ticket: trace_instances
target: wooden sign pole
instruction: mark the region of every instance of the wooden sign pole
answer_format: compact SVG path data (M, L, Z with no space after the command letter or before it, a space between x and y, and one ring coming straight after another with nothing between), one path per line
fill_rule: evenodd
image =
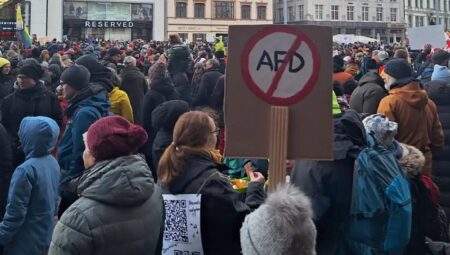
M277 185L281 183L285 183L286 179L286 162L287 158L288 136L289 112L289 107L284 107L272 106L270 112L270 128L269 161L270 159L269 168L269 192L274 191Z

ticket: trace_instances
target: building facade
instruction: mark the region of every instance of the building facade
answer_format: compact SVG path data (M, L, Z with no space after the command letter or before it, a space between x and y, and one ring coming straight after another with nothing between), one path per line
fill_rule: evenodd
M156 40L164 40L164 22L165 4L163 0L106 0L102 1L86 0L34 0L30 1L26 1L25 16L25 21L29 20L29 30L31 35L36 35L37 38L46 37L50 40L54 38L60 40L65 38L75 40L82 40L86 38L112 40L129 40L133 39Z
M245 25L268 24L272 24L273 20L272 13L272 0L166 0L167 6L167 23L166 36L172 33L179 33L182 38L187 41L201 40L206 41L212 41L219 36L228 37L228 25Z
M391 43L402 41L405 35L406 29L403 0L336 0L332 1L326 0L288 0L287 19L289 24L302 24L331 26L333 29L333 34L351 34L367 36L373 38L377 38L385 42ZM274 19L275 23L283 23L284 18L283 5L283 0L274 0Z
M409 27L418 27L430 25L442 24L446 31L450 30L450 0L405 0L405 18L407 22Z

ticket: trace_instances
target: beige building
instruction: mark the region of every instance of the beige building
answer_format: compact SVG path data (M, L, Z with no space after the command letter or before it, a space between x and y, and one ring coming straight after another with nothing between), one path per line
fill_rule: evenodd
M166 0L167 21L166 26L166 37L172 33L179 33L183 39L189 41L198 40L213 41L215 37L222 36L227 37L229 25L243 25L270 24L273 22L272 11L272 0Z

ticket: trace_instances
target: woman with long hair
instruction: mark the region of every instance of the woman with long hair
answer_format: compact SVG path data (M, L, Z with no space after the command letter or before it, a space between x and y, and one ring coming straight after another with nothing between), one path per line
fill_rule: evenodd
M158 179L166 193L175 194L202 194L200 211L201 223L201 235L204 254L240 254L239 230L246 215L253 209L257 208L264 200L263 184L265 179L261 173L249 172L251 180L248 185L245 202L241 201L241 194L235 191L227 178L220 172L228 168L221 163L221 155L215 148L218 130L213 120L208 114L198 111L192 111L184 114L178 119L173 132L173 142L166 150L160 160L158 171Z

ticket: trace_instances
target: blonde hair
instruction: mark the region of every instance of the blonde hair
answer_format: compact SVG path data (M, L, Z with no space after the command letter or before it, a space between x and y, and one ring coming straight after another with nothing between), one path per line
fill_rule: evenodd
M192 111L183 114L178 120L175 125L173 133L173 142L165 151L160 160L158 168L158 179L164 184L169 184L174 178L183 172L188 157L193 154L202 154L210 157L214 160L214 148L209 148L210 137L213 131L212 121L208 114L200 111Z

